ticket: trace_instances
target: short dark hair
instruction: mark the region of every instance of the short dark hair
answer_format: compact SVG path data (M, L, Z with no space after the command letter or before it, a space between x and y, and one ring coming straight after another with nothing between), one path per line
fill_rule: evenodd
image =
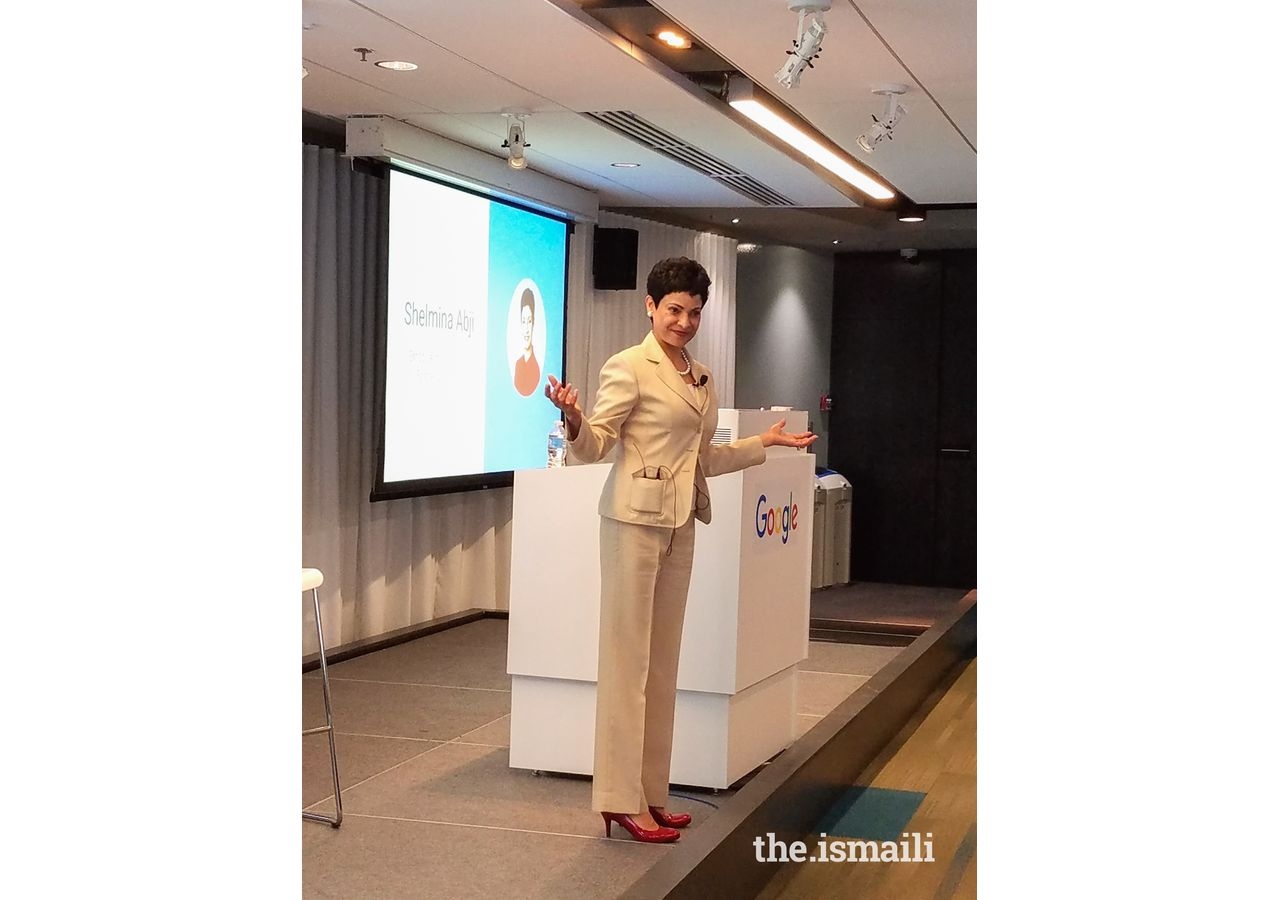
M529 288L525 288L521 297L521 307L529 307L531 314L531 319L536 321L535 299L533 293Z
M703 305L707 304L711 281L705 269L697 262L686 257L663 259L654 266L648 276L646 283L647 294L653 298L656 304L669 294L686 292L693 296L701 298Z

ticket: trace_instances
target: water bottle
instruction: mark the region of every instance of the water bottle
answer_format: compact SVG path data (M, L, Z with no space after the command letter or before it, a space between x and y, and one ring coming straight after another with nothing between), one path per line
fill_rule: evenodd
M557 419L548 436L547 449L547 464L549 468L565 466L566 452L566 442L567 436L564 424L562 420Z

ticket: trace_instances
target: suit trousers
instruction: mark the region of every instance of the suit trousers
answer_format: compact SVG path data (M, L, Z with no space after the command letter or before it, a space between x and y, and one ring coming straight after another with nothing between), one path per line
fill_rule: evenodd
M677 529L628 523L602 516L600 538L601 566L600 634L592 808L597 811L637 814L652 806L666 807L668 797L677 675L684 618L693 558L695 520L692 515Z

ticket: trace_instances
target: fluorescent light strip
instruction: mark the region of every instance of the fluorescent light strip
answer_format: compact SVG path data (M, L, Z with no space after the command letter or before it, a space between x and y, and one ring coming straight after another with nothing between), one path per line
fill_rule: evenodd
M839 177L875 199L888 200L895 196L893 192L840 158L768 108L753 99L731 100L731 106L755 122Z

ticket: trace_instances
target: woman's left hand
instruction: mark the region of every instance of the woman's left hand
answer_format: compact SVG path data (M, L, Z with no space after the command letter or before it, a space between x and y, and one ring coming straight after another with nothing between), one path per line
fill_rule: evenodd
M768 431L760 434L765 447L776 445L798 448L806 448L817 440L817 436L811 432L800 434L788 433L783 431L786 422L785 418L774 424Z

